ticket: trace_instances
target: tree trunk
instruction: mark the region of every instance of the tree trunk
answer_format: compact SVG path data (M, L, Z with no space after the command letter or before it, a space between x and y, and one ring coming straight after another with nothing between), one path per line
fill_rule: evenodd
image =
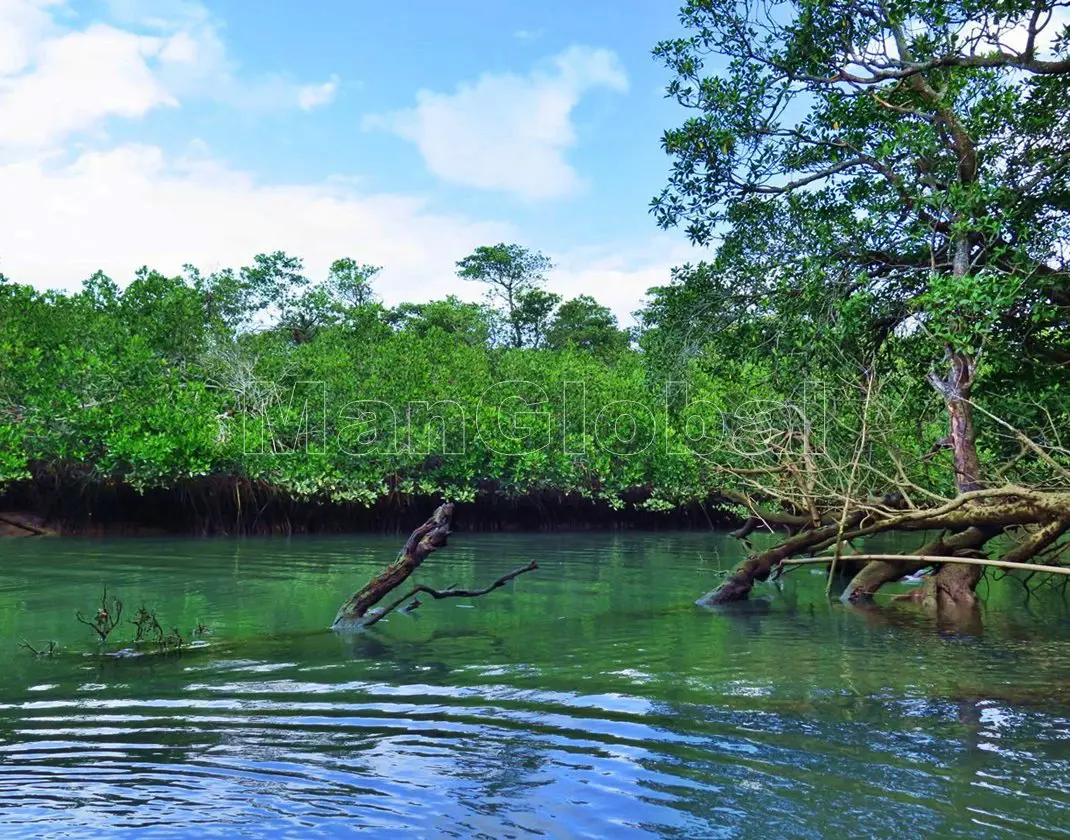
M746 599L755 582L766 580L774 566L784 559L809 550L814 550L831 540L835 540L842 529L837 522L810 530L788 539L770 550L750 555L714 590L706 594L695 602L701 606L712 606ZM849 517L842 527L852 529L861 521L863 514L859 512Z
M929 375L929 381L944 399L949 419L949 438L953 457L956 487L960 493L981 489L980 465L976 447L976 435L970 398L976 364L973 358L961 351L949 351L950 368L946 376L942 378L934 372Z
M972 408L969 402L976 362L961 350L949 353L950 367L948 374L942 378L933 373L929 378L931 383L944 398L949 418L950 442L953 458L955 483L959 492L964 493L982 489ZM979 567L944 563L926 583L922 591L922 604L933 609L973 608L976 604L974 591L984 571Z

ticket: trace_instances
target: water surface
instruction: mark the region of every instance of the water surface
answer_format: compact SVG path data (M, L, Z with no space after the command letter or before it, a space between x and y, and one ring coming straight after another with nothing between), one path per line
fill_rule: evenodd
M801 568L748 604L713 614L691 604L739 554L735 543L711 534L458 535L417 576L429 585L481 585L535 557L542 567L483 599L428 603L411 615L395 615L364 634L341 636L325 631L344 597L396 554L399 538L317 538L222 540L10 540L0 543L0 820L4 837L340 837L362 827L368 836L461 837L1066 837L1070 831L1070 611L1054 593L1025 599L1017 584L991 585L982 632L938 628L910 607L861 611L825 602L823 577ZM211 629L201 648L177 656L116 659L97 655L92 636L72 615L94 611L104 584L124 601L129 616L143 603L188 638L198 623ZM37 660L17 644L58 642L58 657Z

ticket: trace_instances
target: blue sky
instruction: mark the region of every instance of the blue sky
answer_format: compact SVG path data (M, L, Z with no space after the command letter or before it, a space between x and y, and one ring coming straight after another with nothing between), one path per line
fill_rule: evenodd
M534 3L329 0L301 4L292 0L0 0L0 234L0 270L12 279L45 287L73 287L99 267L123 284L141 263L174 272L187 260L205 269L247 263L256 251L283 249L305 257L310 276L319 276L333 257L346 255L385 266L378 289L388 304L458 293L473 299L480 290L453 277L452 264L478 244L511 240L548 253L558 265L550 286L567 295L591 292L626 319L648 286L665 281L669 267L694 257L681 232L659 233L646 207L665 181L669 162L658 146L661 132L685 117L662 93L669 75L649 54L657 40L678 34L677 3L636 0Z

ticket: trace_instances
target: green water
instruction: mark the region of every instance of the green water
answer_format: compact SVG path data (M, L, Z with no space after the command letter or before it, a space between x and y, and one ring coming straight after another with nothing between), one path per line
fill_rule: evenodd
M542 568L477 601L429 603L410 616L396 615L363 635L339 636L325 630L342 599L397 551L398 538L311 538L244 540L7 540L0 549L0 837L341 837L363 827L367 836L462 837L1037 837L1070 835L1070 612L1054 593L1026 600L1017 585L992 585L981 631L938 628L909 608L860 611L824 601L824 578L802 568L740 608L712 614L691 605L739 551L729 540L709 534L459 536L418 575L430 585L479 585L535 557ZM212 629L206 646L176 658L106 659L95 655L91 633L72 619L77 608L91 613L103 583L126 601L128 615L143 602L187 635L200 622ZM60 656L40 661L16 646L19 640L60 643Z

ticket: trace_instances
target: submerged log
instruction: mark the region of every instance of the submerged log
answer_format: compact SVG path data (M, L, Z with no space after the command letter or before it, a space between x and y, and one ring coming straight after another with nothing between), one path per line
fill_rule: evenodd
M458 597L471 598L481 596L501 587L519 575L537 569L538 565L535 561L503 575L482 589L464 589L453 587L441 591L419 583L383 608L375 606L408 579L431 553L447 544L454 507L452 503L445 503L435 510L431 517L411 534L395 561L348 599L339 610L332 625L332 629L357 629L370 627L407 602L404 612L416 609L420 603L415 597L422 592L437 600Z

